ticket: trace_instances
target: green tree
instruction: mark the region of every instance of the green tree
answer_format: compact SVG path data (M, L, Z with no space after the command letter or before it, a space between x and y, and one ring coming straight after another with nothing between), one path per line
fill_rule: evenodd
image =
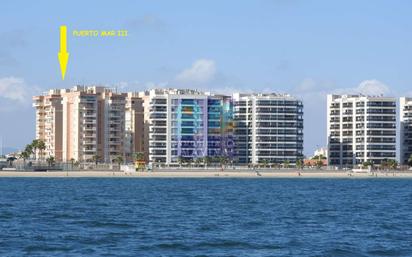
M181 167L183 165L184 161L183 157L182 156L178 156L177 160L178 158L178 163Z
M388 167L391 169L396 169L398 165L397 161L392 159L390 160L388 160Z
M120 166L123 162L124 160L122 156L117 156L111 161L116 163Z
M213 159L209 156L206 156L204 159L204 163L206 167L209 166L212 160Z
M285 160L283 163L283 167L285 168L289 168L290 162L289 160Z
M30 145L31 145L33 154L34 154L35 160L37 160L37 152L40 141L41 140L35 139L34 139Z
M55 158L53 156L49 156L46 160L48 164L49 167L53 166L55 163Z
M217 159L218 163L221 165L226 165L228 161L228 158L225 156L219 156Z
M362 163L362 165L363 168L368 168L369 167L373 168L373 163L369 160Z
M42 140L38 140L37 143L37 148L40 152L40 160L43 156L43 152L46 148L46 145L44 141Z
M144 152L135 152L134 155L134 160L137 161L144 161L145 157Z
M33 146L31 144L27 144L29 145L26 145L24 151L22 152L24 152L28 155L26 159L30 158L30 156L34 153Z
M320 169L323 167L323 161L321 160L317 160L316 162L316 166L319 170Z
M388 169L390 164L388 159L383 159L385 160L382 160L380 164L380 168L384 169Z
M100 159L101 158L97 155L93 155L92 158L92 162L93 162L97 165Z
M26 152L27 148L26 150L22 151L19 156L22 160L23 159L24 166L26 165L26 161L29 157L30 159L31 152L27 151Z
M315 160L320 160L318 159L323 160L328 159L323 155L322 154L314 156L310 159Z
M411 154L408 160L408 165L411 166L412 166L412 154Z
M195 163L197 167L198 165L198 167L204 162L203 157L199 157L195 159Z
M296 162L296 167L299 169L303 169L304 165L304 163L302 159L298 159Z

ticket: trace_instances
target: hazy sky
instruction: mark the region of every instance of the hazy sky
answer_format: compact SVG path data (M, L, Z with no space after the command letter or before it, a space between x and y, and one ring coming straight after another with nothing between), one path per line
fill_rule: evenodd
M31 96L50 88L70 87L77 84L95 84L115 86L124 90L140 90L153 87L184 87L229 93L233 91L250 92L286 92L302 99L305 105L305 154L311 154L315 148L326 144L326 94L331 92L344 93L361 92L366 94L411 95L412 75L412 35L412 1L301 1L297 0L213 1L113 1L111 5L104 1L13 1L0 2L0 132L5 146L21 147L33 139L35 133L34 110L31 106ZM128 38L82 38L68 37L69 62L65 82L61 81L57 55L59 47L59 25L67 25L69 34L72 30L97 29L126 29L130 32Z

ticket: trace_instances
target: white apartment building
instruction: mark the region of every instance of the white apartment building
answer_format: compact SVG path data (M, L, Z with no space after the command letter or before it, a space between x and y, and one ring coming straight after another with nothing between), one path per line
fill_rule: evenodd
M412 154L412 98L408 97L401 97L400 100L400 164L407 164L409 159Z
M327 95L327 129L328 151L328 162L330 166L351 167L369 161L379 165L384 159L396 159L396 99L391 97L354 95Z
M225 121L225 113L230 112L228 105L230 98L223 96L219 96L188 89L153 89L140 94L145 102L145 123L149 123L148 140L148 158L150 163L177 164L183 160L192 162L199 158L225 156L229 158L232 153L230 143L226 143L230 138L230 128Z
M292 166L298 160L303 158L303 105L301 101L287 94L244 94L234 93L233 98L234 134L235 150L235 162L242 164L257 164L262 162L275 163L282 163L288 160Z

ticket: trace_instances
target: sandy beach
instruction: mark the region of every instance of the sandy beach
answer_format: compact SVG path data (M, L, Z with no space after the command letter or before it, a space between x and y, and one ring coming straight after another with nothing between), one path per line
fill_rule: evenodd
M243 170L239 171L231 170L177 170L162 170L149 172L143 171L128 173L120 171L57 171L39 172L17 171L0 171L0 178L3 177L102 177L137 178L376 178L412 178L412 172L408 171L404 172L399 171L395 172L355 173L346 171L322 171L318 170L310 171L300 171L296 170L280 171L276 170L270 171L261 171Z

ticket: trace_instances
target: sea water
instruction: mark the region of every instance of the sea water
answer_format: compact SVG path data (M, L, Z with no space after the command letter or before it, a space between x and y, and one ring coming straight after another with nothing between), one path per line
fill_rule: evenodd
M246 179L216 178L208 179L154 178L0 178L0 256L224 256L412 256L412 179Z

